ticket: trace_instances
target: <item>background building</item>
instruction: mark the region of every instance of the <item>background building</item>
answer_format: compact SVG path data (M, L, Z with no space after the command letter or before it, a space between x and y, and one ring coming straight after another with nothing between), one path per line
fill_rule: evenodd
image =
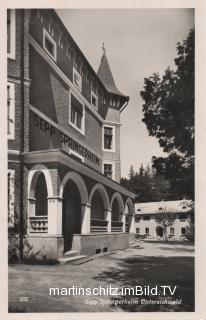
M149 239L163 239L167 238L173 240L182 240L186 238L187 229L189 228L194 221L193 202L190 200L179 200L177 201L166 201L145 203L141 203L135 204L135 220L136 234L141 237Z
M54 10L43 9L21 10L8 10L8 39L7 43L8 61L8 163L9 235L11 248L19 248L20 253L26 252L41 258L57 258L72 249L80 253L91 255L103 251L126 248L129 241L129 233L134 233L134 216L133 201L136 196L120 185L120 111L128 105L129 98L121 93L116 87L104 49L98 73L95 72L71 36Z

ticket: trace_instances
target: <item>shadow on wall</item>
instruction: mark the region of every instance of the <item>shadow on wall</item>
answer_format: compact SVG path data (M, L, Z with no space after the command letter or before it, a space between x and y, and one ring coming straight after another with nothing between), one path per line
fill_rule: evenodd
M53 265L58 263L58 261L54 259L48 258L44 252L43 254L44 247L42 247L42 250L34 251L33 245L30 244L27 239L25 235L24 238L24 242L23 240L24 246L23 250L24 254L24 258L23 261L20 260L19 240L19 236L15 235L10 237L9 236L8 251L8 262L11 264L24 262L22 263L29 264L40 264Z
M101 273L93 279L100 281L106 281L110 285L121 287L150 286L150 287L155 286L167 285L172 287L176 285L178 286L174 295L175 296L167 295L163 296L145 295L140 296L124 294L121 295L112 299L113 304L111 305L111 309L120 308L124 311L137 312L150 312L183 311L194 311L194 259L191 257L151 257L139 256L123 259L117 259L113 256L118 265L118 268L109 269ZM156 304L158 303L150 304L141 304L142 299L157 301L160 299L158 298L169 300L182 299L182 304ZM133 303L121 303L121 300L139 300L139 304Z

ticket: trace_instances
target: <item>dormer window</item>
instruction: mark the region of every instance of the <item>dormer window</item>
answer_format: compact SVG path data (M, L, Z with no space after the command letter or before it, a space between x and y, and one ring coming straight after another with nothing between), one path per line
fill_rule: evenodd
M84 124L85 118L84 105L78 98L75 94L71 93L70 96L70 104L69 119L69 123L79 131L83 134L84 134Z
M96 95L95 95L93 91L91 94L91 105L96 109L98 109L98 99Z
M44 49L51 58L56 61L56 44L52 37L50 36L48 32L44 29L43 32L43 47Z
M81 91L82 91L82 78L78 71L74 68L73 69L73 83L78 90Z

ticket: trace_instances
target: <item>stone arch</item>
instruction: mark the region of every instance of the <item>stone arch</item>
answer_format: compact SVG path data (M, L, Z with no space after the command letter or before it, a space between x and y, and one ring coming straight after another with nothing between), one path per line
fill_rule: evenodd
M111 210L111 217L112 225L114 221L122 221L123 217L124 209L124 203L121 195L117 192L115 192L112 197L110 206Z
M28 197L30 198L34 198L35 192L35 188L40 174L43 173L46 181L48 197L52 197L53 195L53 188L51 176L47 167L43 165L36 165L30 169L28 176Z
M125 213L126 214L135 216L134 215L134 206L132 200L129 198L128 197L125 203L125 211L124 209ZM130 212L127 212L127 207L129 210L128 211Z
M116 198L119 205L119 209L122 214L124 211L124 203L121 195L119 194L121 193L115 192L112 197L110 207L111 209L112 207L113 202Z
M104 210L108 210L109 208L109 198L107 192L105 188L102 184L98 183L92 188L92 189L90 193L89 199L88 203L91 205L92 198L95 192L95 191L99 191L100 195L101 195L104 207Z
M134 214L135 214L134 210L134 206L132 200L129 198L128 197L125 203L124 215L125 217L125 230L126 232L130 232L132 229L132 220L134 220Z
M81 199L81 203L84 204L88 203L88 195L87 188L83 179L77 172L71 171L64 176L64 177L61 185L59 195L61 199L63 196L63 194L64 188L68 181L71 180L75 183L79 191Z

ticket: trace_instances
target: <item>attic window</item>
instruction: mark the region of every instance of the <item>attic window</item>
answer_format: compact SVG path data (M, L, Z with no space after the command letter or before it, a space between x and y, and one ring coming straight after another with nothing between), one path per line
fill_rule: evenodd
M163 210L162 206L161 208L160 206L159 210Z
M137 211L141 211L141 209L137 209Z
M182 209L187 209L187 207L185 206L183 206Z
M98 109L98 99L96 95L95 95L93 91L91 94L91 105L96 109Z
M43 32L43 47L44 49L51 58L56 61L56 44L52 37L50 36L48 32L44 29Z
M80 90L78 91L82 91L82 78L78 71L74 68L73 69L73 83L75 86L76 87Z

